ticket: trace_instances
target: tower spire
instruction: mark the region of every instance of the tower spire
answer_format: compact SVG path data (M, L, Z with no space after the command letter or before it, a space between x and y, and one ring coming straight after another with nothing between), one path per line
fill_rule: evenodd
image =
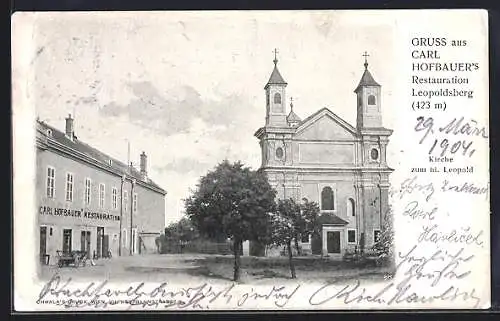
M370 55L365 51L363 55L361 56L364 56L365 60L364 64L365 70L366 70L368 66L367 57Z

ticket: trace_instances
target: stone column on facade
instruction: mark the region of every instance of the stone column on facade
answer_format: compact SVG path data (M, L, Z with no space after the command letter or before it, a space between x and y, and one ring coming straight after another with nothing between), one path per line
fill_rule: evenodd
M360 222L361 220L361 212L362 212L360 208L360 185L358 181L356 181L354 185L355 193L354 197L355 201L354 209L355 213L356 229L356 235L357 233L356 240L356 244L358 251L359 249L360 244L361 226Z
M381 163L382 165L386 165L386 142L381 142L380 147L380 153Z
M384 225L384 220L385 214L386 216L389 211L390 208L389 203L389 190L390 184L387 182L383 182L379 184L380 194L381 214L380 228L382 229L383 223Z
M361 207L360 216L360 250L362 254L363 252L365 247L366 241L366 230L367 208L367 195L366 188L363 183L361 183L360 190L361 197L360 200L361 204L360 209Z
M324 228L322 228L322 248L321 250L322 256L328 256L327 243L327 230Z

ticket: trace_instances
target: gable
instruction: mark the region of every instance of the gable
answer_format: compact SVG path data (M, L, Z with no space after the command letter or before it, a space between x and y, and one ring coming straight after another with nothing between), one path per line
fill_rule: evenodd
M333 116L327 113L326 113L316 118L304 123L299 127L295 136L296 138L308 140L339 140L352 139L354 138L354 134L351 129L345 128L351 125L343 124Z

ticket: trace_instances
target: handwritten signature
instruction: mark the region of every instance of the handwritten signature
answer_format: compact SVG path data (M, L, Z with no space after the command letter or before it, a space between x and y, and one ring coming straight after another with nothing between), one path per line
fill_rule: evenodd
M418 178L419 177L415 176L410 178L406 178L400 185L400 189L393 189L389 191L390 196L399 196L399 199L401 199L407 195L417 192L424 194L426 201L429 201L435 193L435 189L432 182L426 183L422 183L418 182Z
M463 227L459 229L454 229L447 231L439 231L438 225L434 224L429 226L422 226L423 230L420 234L418 238L418 242L443 243L462 244L471 245L482 246L484 242L480 239L483 237L483 229L477 232L473 232L470 227Z
M398 264L396 268L397 270L401 270L403 266L409 267L403 274L408 281L412 279L420 280L422 279L432 281L431 286L433 287L439 284L443 279L454 280L459 280L468 276L471 272L471 270L459 270L465 263L469 262L475 257L473 254L469 255L464 255L465 249L463 248L459 249L456 253L450 253L450 251L438 249L430 255L419 255L415 254L418 245L414 245L408 252L403 254L400 251L399 256L402 260Z
M456 286L455 281L464 279L470 276L471 271L465 265L473 260L474 254L467 255L464 247L455 252L451 252L444 250L438 250L420 255L416 253L420 245L416 245L406 252L397 254L401 260L396 267L396 273L401 272L403 277L385 284L379 288L368 288L361 286L361 282L357 280L352 284L342 284L338 281L325 284L312 294L309 299L309 303L314 306L319 306L336 299L345 304L360 303L372 303L389 306L400 304L409 304L413 303L430 304L436 301L452 301L461 300L465 302L471 301L476 308L480 302L480 298L476 293L476 289L464 290ZM414 290L416 284L420 284L430 282L430 287L420 287L420 291ZM452 282L454 285L447 285ZM443 280L447 281L444 285Z
M434 220L435 219L435 215L439 207L435 207L434 206L432 210L424 210L420 208L419 209L419 205L418 201L410 201L406 206L403 212L403 216L407 216L415 220L418 219L430 220Z
M197 286L172 290L167 288L167 283L163 282L149 291L144 288L144 281L137 285L122 289L114 289L107 287L107 280L97 284L93 282L89 283L83 290L77 287L71 288L72 279L70 277L64 283L56 273L44 286L38 296L37 304L50 303L67 307L77 307L90 306L96 308L105 308L111 305L126 304L131 306L138 305L144 307L148 306L170 308L168 307L204 309L211 303L220 300L226 303L235 302L238 307L242 307L250 300L271 300L278 307L285 307L289 301L297 292L301 285L298 285L290 289L285 286L272 286L266 291L251 289L251 291L236 295L233 291L236 285L232 284L218 289L206 283Z
M411 290L413 284L406 280L399 283L392 282L384 286L382 289L369 291L367 288L361 286L361 283L358 279L354 284L344 285L339 285L334 282L326 284L317 290L309 299L309 304L315 306L320 306L332 300L340 300L343 304L362 303L374 303L389 306L399 304L406 304L417 303L430 304L436 301L454 301L460 299L465 302L472 301L474 308L478 306L481 300L476 294L476 288L466 291L462 290L458 287L452 285L441 291L436 294L422 294Z

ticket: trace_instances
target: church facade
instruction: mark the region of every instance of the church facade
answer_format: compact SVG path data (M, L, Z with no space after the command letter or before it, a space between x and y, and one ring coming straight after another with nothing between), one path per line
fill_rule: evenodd
M288 112L286 101L286 82L278 70L278 62L275 56L273 71L265 87L266 103L266 112L265 125L256 131L255 136L259 139L262 161L260 170L265 172L271 185L275 188L279 199L292 198L299 202L305 198L318 203L321 209L319 220L321 227L320 235L305 238L299 243L304 251L340 259L348 251L371 248L380 236L384 215L388 209L389 174L394 170L388 167L386 156L387 146L392 130L382 127L381 88L369 71L367 60L361 79L354 92L357 96L357 107L353 106L357 113L356 126L352 126L327 108L323 108L303 120L294 112L292 102Z

